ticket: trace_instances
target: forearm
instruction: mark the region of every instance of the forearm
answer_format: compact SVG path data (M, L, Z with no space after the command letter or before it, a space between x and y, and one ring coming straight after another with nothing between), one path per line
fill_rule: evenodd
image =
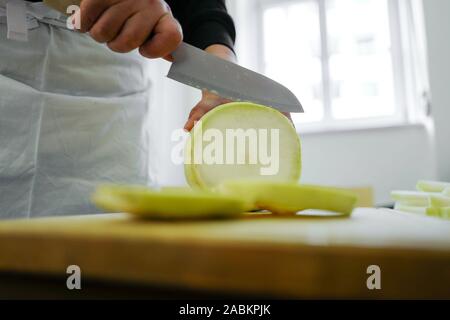
M234 52L231 49L224 45L218 44L214 44L205 49L205 51L209 53L219 57L225 60L236 62L236 56Z
M185 42L203 50L207 49L212 50L213 55L217 52L214 48L210 49L209 47L214 47L217 45L224 45L233 50L236 34L236 32L233 20L226 10L225 0L165 0L171 8L174 15L180 23L183 29ZM230 55L230 51L223 56L226 58Z

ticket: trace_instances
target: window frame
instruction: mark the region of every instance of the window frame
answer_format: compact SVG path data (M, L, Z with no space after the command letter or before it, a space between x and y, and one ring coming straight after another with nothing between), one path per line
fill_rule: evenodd
M407 76L415 76L406 72L408 59L404 59L406 51L412 48L405 48L404 31L405 26L402 23L402 13L399 0L388 0L389 27L391 40L391 48L392 66L394 85L394 93L395 113L390 116L373 117L352 119L334 119L332 115L331 82L329 68L329 58L327 26L326 5L327 0L256 0L253 5L256 12L255 16L256 20L256 29L254 33L258 47L258 52L263 53L257 56L256 66L260 72L264 72L265 68L264 58L264 50L265 43L263 31L263 14L265 10L282 5L286 5L292 3L307 2L314 2L318 3L322 51L322 75L324 114L323 119L317 122L303 123L298 123L299 130L305 132L315 132L348 130L356 129L401 126L418 123L419 117L412 117L410 111L414 108L424 107L418 101L414 101L407 95L408 90L410 96L417 95L417 88L412 88L409 84L416 79L407 79Z

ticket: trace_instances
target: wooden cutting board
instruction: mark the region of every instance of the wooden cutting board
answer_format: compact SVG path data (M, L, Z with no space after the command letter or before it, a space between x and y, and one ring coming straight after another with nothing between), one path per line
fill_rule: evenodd
M65 276L68 265L79 265L83 276L103 280L153 285L194 290L284 298L450 298L450 222L382 209L357 209L351 219L247 217L239 220L223 221L181 222L141 221L122 214L0 222L0 272L22 272ZM381 267L381 290L369 290L366 283L368 276L367 269L371 264Z

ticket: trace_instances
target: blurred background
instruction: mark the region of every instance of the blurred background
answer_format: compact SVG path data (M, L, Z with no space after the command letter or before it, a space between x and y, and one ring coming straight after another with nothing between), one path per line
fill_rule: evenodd
M294 120L302 141L303 163L302 182L348 187L372 187L375 192L376 205L391 204L389 194L392 189L414 189L417 179L436 179L450 181L450 81L450 0L228 0L228 7L236 22L238 37L236 50L240 64L270 77L284 84L298 96L305 108L305 114L295 115ZM157 170L159 183L166 185L185 185L183 167L172 164L170 158L172 149L176 142L170 140L173 131L182 127L190 110L201 97L198 92L167 79L161 80L161 74L167 74L169 63L154 60L150 65L153 77L154 89L152 112L152 138L156 147L153 168Z

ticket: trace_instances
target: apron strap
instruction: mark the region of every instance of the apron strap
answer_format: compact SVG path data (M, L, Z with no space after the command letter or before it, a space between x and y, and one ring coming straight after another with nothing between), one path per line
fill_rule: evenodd
M50 8L41 2L33 3L21 0L0 0L0 24L7 24L7 39L19 41L28 41L28 31L34 29L38 28L40 23L44 23L69 30L74 31L69 24L69 18L65 15L55 10Z
M19 0L9 0L6 5L7 27L7 38L11 40L24 41L28 41L27 9L25 1Z

